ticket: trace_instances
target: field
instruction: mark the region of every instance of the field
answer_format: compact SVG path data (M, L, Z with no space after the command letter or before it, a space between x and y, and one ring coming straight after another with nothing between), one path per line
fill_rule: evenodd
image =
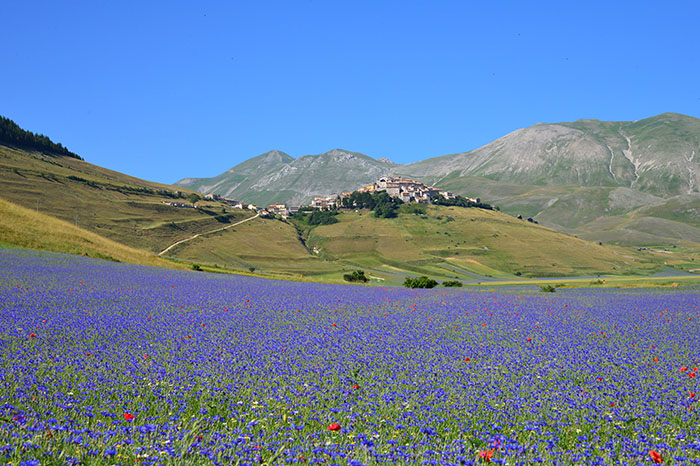
M321 258L370 269L375 273L399 271L430 275L440 278L468 279L478 276L499 278L565 276L575 277L601 274L622 275L646 275L659 270L664 262L680 267L695 268L695 260L700 258L695 248L675 248L671 254L598 244L560 233L548 228L493 211L471 208L425 206L423 216L403 212L395 219L377 219L366 211L340 213L339 223L319 226L311 230L306 241L309 247L318 251Z
M429 275L439 279L474 281L494 278L510 280L519 277L613 275L649 275L667 265L689 271L698 270L698 243L692 242L694 225L678 223L690 219L698 203L692 195L665 206L655 206L655 217L626 218L625 222L594 220L606 243L586 241L499 212L431 206L424 215L414 215L406 205L396 219L376 219L368 212L345 212L338 216L340 223L313 228L300 234L292 221L256 219L217 233L207 234L169 250L166 262L152 257L176 242L251 218L255 213L236 209L221 202L197 200L197 209L168 205L173 202L189 204L190 191L142 180L69 157L55 156L0 145L0 204L4 215L0 221L0 244L81 254L143 265L163 265L167 267L189 267L196 264L208 270L263 274L267 276L339 283L343 275L355 268L365 268L376 285L401 284L406 275ZM607 244L633 224L636 237L647 231L640 245L649 246L645 251ZM655 243L650 233L662 227L674 239L673 244ZM591 204L589 197L579 205L563 203L559 213L566 216ZM46 234L55 230L66 233L59 239ZM585 233L573 229L569 233L586 237ZM82 239L74 242L74 232Z
M217 202L203 201L198 202L199 209L181 208L165 204L169 202L190 203L185 199L173 196L176 191L181 190L184 196L192 192L182 189L141 180L69 157L52 156L10 148L0 145L0 198L30 210L62 220L116 242L151 253L157 253L177 241L202 232L210 231L254 215L252 213L235 209Z
M490 462L501 464L653 464L700 464L700 417L697 411L700 306L697 290L562 290L552 295L520 289L508 291L421 290L300 283L142 267L71 256L0 248L0 397L0 459L12 465L95 464L187 465L192 464L330 464L347 465L402 464L468 465Z
M4 243L12 246L81 255L119 262L125 262L133 264L177 268L177 264L165 260L145 251L132 248L108 239L90 231L78 227L73 224L20 206L0 199L0 245Z

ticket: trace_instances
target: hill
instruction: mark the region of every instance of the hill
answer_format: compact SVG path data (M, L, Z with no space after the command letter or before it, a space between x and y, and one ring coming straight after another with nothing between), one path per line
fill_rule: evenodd
M153 253L157 253L176 241L254 215L249 212L237 210L219 203L206 201L197 202L198 208L178 207L172 204L191 206L188 196L192 191L142 180L94 165L73 157L58 155L52 155L0 145L0 198L31 210L46 214L125 245Z
M559 276L650 273L666 264L694 270L696 243L688 241L669 251L609 247L574 237L498 212L464 208L429 206L423 214L417 205L404 206L397 219L375 219L368 211L341 212L338 224L311 227L302 221L256 218L238 225L254 213L238 210L220 202L197 200L192 191L142 180L87 163L78 158L0 145L0 199L5 199L3 241L18 245L92 255L109 259L140 263L159 262L152 256L177 242L188 239L167 251L169 258L230 270L327 281L341 281L343 274L357 267L366 268L376 282L399 285L407 274L426 274L442 279L454 278L480 280L486 277ZM648 194L646 199L638 199L634 190L614 193L621 188L608 186L582 189L609 189L609 196L630 212L626 221L612 224L582 214L578 222L599 223L597 231L630 231L642 233L661 229L670 237L692 238L698 221L689 211L698 207L694 195L666 199ZM395 165L344 151L334 151L291 161L281 153L272 153L237 169L250 178L260 169L273 173L280 166L311 167L310 172L319 173L333 171L338 179L350 165L375 167ZM553 195L564 197L570 188L551 186L530 187L471 177L495 192L501 190L513 198L531 194L529 189L542 189L541 198ZM333 182L333 178L307 182L315 186ZM460 182L468 177L457 176L444 182ZM128 248L121 251L115 244L100 242L110 240ZM54 224L41 214L64 221ZM562 219L572 209L560 208ZM293 175L280 176L291 183ZM660 220L650 224L651 216ZM688 227L678 230L677 223Z
M657 196L666 197L697 192L700 185L700 120L689 116L668 113L633 122L604 122L596 120L581 120L569 123L541 124L515 131L476 150L429 159L401 167L404 173L420 177L473 176L522 185L555 186L565 185L626 187Z
M0 246L16 246L26 248L89 256L94 258L142 265L166 267L176 267L176 265L147 252L126 246L102 237L94 233L78 227L72 224L38 212L22 207L0 199Z
M451 277L466 278L475 274L495 277L514 276L568 276L610 274L644 274L659 268L660 260L651 253L643 254L630 248L608 247L563 234L547 228L494 211L472 208L430 206L425 208L425 214L401 213L397 219L378 219L366 212L346 212L339 215L339 223L317 227L309 232L306 244L322 258L380 271L407 271L447 278Z
M187 178L179 181L174 184L206 193L213 193L262 205L279 202L284 202L294 205L308 204L314 196L326 196L356 189L375 181L380 176L392 170L396 165L386 159L376 160L364 154L337 149L318 155L308 155L294 159L281 151L271 151L248 160L213 178Z
M24 149L35 150L48 154L56 154L81 159L78 155L70 151L60 143L54 143L51 139L44 135L27 131L18 126L15 122L8 118L0 116L0 144Z
M368 271L375 283L399 285L407 275L428 275L439 279L486 280L490 278L511 279L517 277L649 274L658 271L666 264L692 270L700 257L695 251L682 248L670 252L606 246L557 232L551 229L495 211L470 208L427 206L423 215L416 206L404 206L396 219L377 218L368 210L342 212L337 216L338 224L311 226L300 220L258 219L175 247L168 255L179 259L238 270L298 278L302 277L326 281L341 281L342 275L357 268Z
M591 120L536 125L515 131L476 150L432 158L406 165L396 165L385 159L374 159L363 154L339 150L295 159L276 150L251 159L214 178L180 180L179 185L257 203L286 202L292 205L309 202L313 196L325 196L355 189L388 174L404 175L459 194L481 198L510 214L531 217L552 228L592 240L639 246L650 245L671 246L680 242L700 243L700 230L693 220L697 215L694 207L700 196L700 119L667 112L654 117L632 122L610 122ZM673 207L672 219L662 206L667 203Z

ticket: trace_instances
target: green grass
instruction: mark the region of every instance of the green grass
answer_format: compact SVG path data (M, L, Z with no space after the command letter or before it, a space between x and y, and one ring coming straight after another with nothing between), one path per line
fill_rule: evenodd
M105 238L69 223L16 205L0 199L0 244L26 248L52 251L86 256L106 260L152 266L181 268L179 266L145 251L135 249Z
M338 216L340 223L313 228L309 234L307 244L319 252L319 256L328 260L338 260L361 267L376 268L385 264L397 269L418 274L433 274L443 277L466 276L471 273L496 277L511 277L518 273L524 276L575 276L595 274L645 274L659 269L659 262L655 257L645 256L630 248L610 248L569 236L498 212L464 208L429 206L426 215L401 214L397 219L377 219L366 212L345 212Z
M66 157L50 157L0 146L0 198L32 210L58 218L105 237L132 247L157 253L174 242L221 225L222 215L231 223L253 215L215 202L202 201L198 203L203 209L192 209L172 207L162 202L188 202L184 199L175 199L161 193L190 190L148 182L92 165L83 161Z
M179 261L178 266L188 268L197 263L204 271L251 274L280 278L343 283L343 275L357 268L365 270L372 285L400 285L406 276L426 275L441 280L475 281L485 277L507 280L539 276L642 275L651 273L666 265L694 271L700 259L696 242L679 242L680 247L671 251L662 250L669 244L660 242L658 250L638 251L632 248L610 247L572 237L498 212L464 208L427 206L424 214L409 207L402 208L398 219L377 219L367 211L342 213L337 224L310 228L293 222L258 218L223 231L202 236L171 249L167 255ZM164 201L187 202L166 195L181 188L147 182L67 157L50 157L0 146L0 197L25 209L12 211L7 203L2 242L26 247L90 255L130 262L169 265L167 261L148 259L177 241L249 218L253 213L236 210L217 202L200 201L201 209L186 209L164 205ZM50 218L61 220L83 233L91 232L95 237L116 242L103 250L72 242L70 234L56 238L32 227L36 223L51 225ZM618 232L638 220L630 216L611 225L609 230ZM634 229L633 234L652 241L654 236ZM116 243L130 248L115 256ZM48 214L40 223L29 214ZM514 197L526 194L513 188Z

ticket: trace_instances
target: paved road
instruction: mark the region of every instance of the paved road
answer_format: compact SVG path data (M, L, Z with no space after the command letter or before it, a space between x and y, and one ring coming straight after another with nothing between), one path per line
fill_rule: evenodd
M190 237L176 242L171 245L159 253L158 256L161 256L174 247L178 245L196 238L200 236L209 234L225 230L232 227L236 226L259 217L259 212L255 216L251 217L225 227L210 231L202 233L196 234Z

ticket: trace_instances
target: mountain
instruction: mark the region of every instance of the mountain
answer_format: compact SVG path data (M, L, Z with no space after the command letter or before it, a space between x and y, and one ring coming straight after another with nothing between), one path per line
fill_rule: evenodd
M603 122L595 120L580 120L572 123L540 124L516 131L473 151L433 158L400 167L400 172L458 193L481 197L500 206L504 212L531 217L552 228L590 240L632 245L652 245L671 246L683 241L700 242L700 227L697 223L700 199L700 119L666 112L657 116L633 122Z
M406 165L338 149L322 154L294 159L276 150L251 159L214 178L184 179L175 184L207 193L211 192L253 203L286 202L293 205L307 203L315 196L324 196L356 189L386 174L404 175L459 194L481 198L500 207L506 213L531 217L543 224L564 232L593 240L638 245L652 244L671 245L681 241L700 242L700 225L696 224L700 199L700 119L672 113L665 113L657 116L632 122L612 122L589 120L536 125L515 131L475 150L432 158ZM667 203L673 207L673 215L662 207Z
M294 159L281 151L271 151L248 160L213 178L186 178L175 183L175 185L197 190L204 193L213 193L238 200L263 205L278 202L285 202L292 205L309 203L314 196L326 196L352 190L375 181L380 176L390 172L397 165L386 159L376 160L364 154L335 149L318 155L307 155Z
M147 264L189 267L193 262L210 270L231 270L335 282L354 267L362 267L380 284L400 284L406 275L425 274L441 279L481 280L485 276L513 278L519 276L613 274L646 274L667 265L693 271L700 260L697 243L690 242L699 226L700 204L694 194L664 198L626 188L596 187L526 186L474 177L445 178L441 183L461 183L468 179L470 188L510 199L525 195L538 203L555 196L561 199L549 209L564 217L576 206L586 216L585 204L599 210L598 190L605 189L621 211L633 209L631 215L594 219L600 231L636 235L640 238L677 237L680 247L668 251L632 249L585 241L500 212L453 207L405 205L394 220L376 218L366 211L340 213L335 224L314 227L301 218L287 220L258 217L251 211L235 209L223 202L199 200L187 189L153 183L103 168L71 156L0 144L0 244L87 254L93 257ZM257 189L258 195L272 196L278 184L298 196L330 189L353 189L398 166L357 153L335 149L324 154L293 159L286 154L273 151L239 165L221 177L238 175L238 185L233 190ZM167 248L167 260L154 256Z
M433 158L401 167L401 171L409 175L438 179L445 176L477 176L492 180L527 185L619 186L629 188L663 197L697 192L700 185L700 119L677 114L667 113L634 122L604 122L596 120L580 120L572 123L540 124L517 130L482 147L472 151Z

